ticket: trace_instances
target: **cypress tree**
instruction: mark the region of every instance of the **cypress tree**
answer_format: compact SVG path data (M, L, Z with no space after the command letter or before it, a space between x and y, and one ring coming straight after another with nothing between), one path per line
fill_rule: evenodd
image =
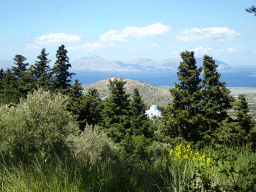
M153 138L153 135L155 127L152 123L147 117L145 112L146 110L146 105L145 105L141 95L139 93L138 88L134 88L131 103L131 114L130 119L131 123L132 135L139 135L143 134L146 138Z
M1 68L0 73L0 89L4 88L2 86L2 82L1 81L4 77L5 76L5 72L4 72L3 68Z
M242 127L245 131L247 135L248 134L250 130L251 130L255 123L252 119L252 116L248 114L250 110L250 107L248 106L248 102L247 102L244 94L239 94L238 99L240 99L240 102L237 102L238 107L234 107L235 110L237 110L236 113L237 121Z
M23 73L27 72L27 66L29 65L28 63L24 63L25 59L26 60L28 59L21 55L15 55L14 60L15 61L17 61L13 63L18 66L17 67L13 66L12 69L13 72L16 78L17 77L19 80L22 76L22 72Z
M41 50L41 55L38 56L39 61L36 61L35 65L32 67L31 74L32 72L34 79L35 77L36 85L40 87L44 87L45 88L50 86L50 82L52 75L51 71L50 73L51 68L47 64L52 60L48 60L47 58L48 52L46 55L45 50L46 52L45 48Z
M234 109L238 111L236 111L236 115L237 119L226 118L225 121L220 122L220 127L216 132L216 138L218 142L218 143L223 144L229 145L242 146L246 144L250 140L250 133L253 129L256 123L252 120L252 116L251 116L247 113L251 110L250 109L246 100L244 94L239 94L238 99L240 99L240 101L238 102L234 102Z
M202 124L203 118L202 114L199 113L200 109L197 104L201 101L202 97L200 90L202 86L198 85L202 81L199 77L202 67L197 70L196 62L194 58L194 51L190 52L186 51L181 53L181 56L184 62L180 62L178 69L180 70L177 73L180 81L181 80L180 84L175 83L175 88L170 89L173 99L172 104L168 105L166 110L165 115L163 119L163 123L160 131L166 134L161 137L163 138L167 136L173 138L178 137L182 137L186 140L196 142L201 140L204 127Z
M27 67L29 64L23 62L27 59L24 56L20 55L15 55L14 60L15 61L17 61L13 63L18 66L15 67L14 65L12 68L12 72L13 70L14 75L17 79L18 87L19 92L21 93L21 97L24 98L26 98L27 94L30 92L33 87L33 85L31 84L33 81L33 77L31 71L30 73L31 67L28 71Z
M100 114L103 107L102 102L102 101L99 96L99 93L97 89L89 89L88 93L82 101L82 104L80 104L84 107L82 109L81 116L85 121L83 128L86 124L87 123L93 127L99 123L101 119L101 115Z
M81 83L78 83L78 79L76 79L75 82L75 84L71 85L71 87L68 93L69 99L68 98L69 102L67 105L68 112L69 111L73 113L73 115L77 116L77 121L79 122L79 126L82 122L81 121L81 110L82 106L81 105L81 101L83 98L84 97L82 93L83 87L82 89Z
M68 80L68 77L72 78L72 75L75 75L75 73L72 73L68 72L68 70L71 66L70 62L69 64L69 59L67 56L67 50L65 50L65 46L63 45L61 45L58 49L56 54L57 60L54 65L52 70L54 74L54 76L51 81L52 86L51 84L53 90L59 90L63 93L67 93L68 89L72 86L68 83L72 80Z
M115 77L114 81L109 80L109 84L107 85L110 91L110 94L108 98L104 100L104 107L101 113L102 119L100 123L100 126L106 130L110 137L114 139L115 142L119 143L130 129L129 110L130 112L130 100L127 98L131 95L126 94L126 90L123 85L127 82L122 80L124 79L117 80Z
M216 130L220 123L228 117L226 110L231 109L235 100L233 96L229 96L230 90L225 87L226 82L219 82L219 77L220 79L221 74L216 71L217 66L212 58L206 55L205 54L203 61L204 74L203 76L204 78L202 88L202 92L203 96L202 101L197 105L200 109L199 113L201 113L205 118L203 123L206 129L202 133L204 142L208 143L212 141L212 135Z
M85 97L82 92L83 91L83 87L82 87L80 82L79 84L77 78L74 85L71 85L71 88L68 95L69 95L69 103L67 107L69 111L73 112L74 115L77 115L77 120L79 123L79 127L81 131L84 131L86 124L94 126L99 123L100 117L101 103L101 99L99 98L99 94L97 90L98 89L90 89L87 95Z
M18 87L18 81L16 77L15 77L13 72L8 68L6 71L6 72L1 71L2 77L1 82L0 99L0 103L4 104L15 103L13 104L18 104L19 102L19 98L23 95L19 92Z

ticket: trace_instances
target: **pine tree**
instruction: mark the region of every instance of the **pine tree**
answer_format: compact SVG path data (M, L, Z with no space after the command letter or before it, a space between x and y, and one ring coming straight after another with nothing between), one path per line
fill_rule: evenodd
M35 77L36 84L38 87L42 87L47 88L50 86L50 81L52 77L52 73L50 72L51 68L47 64L52 60L48 60L47 57L47 55L50 53L46 54L45 51L46 51L44 47L41 52L41 55L38 56L39 61L36 61L36 64L32 67L31 74L32 72L34 79Z
M95 89L90 89L88 93L88 95L84 96L82 92L83 91L83 87L82 87L80 82L79 84L77 78L74 85L71 85L71 88L69 92L69 103L67 107L69 111L70 111L75 115L77 115L77 120L79 123L79 127L81 131L84 131L86 124L91 125L94 127L98 123L100 119L100 115L99 115L101 108L100 110L101 99L99 98L99 94L97 90Z
M17 104L19 103L19 98L23 95L19 92L18 87L18 81L17 79L9 68L6 70L7 71L2 73L1 83L0 98L0 103L4 104L8 104L12 103Z
M248 102L247 102L244 94L239 94L238 99L240 99L240 102L236 102L236 105L239 107L234 107L234 108L236 111L237 109L235 117L236 115L237 119L235 120L233 120L239 124L244 131L245 133L245 137L248 142L248 135L249 133L256 124L256 123L254 120L253 122L252 116L248 114L250 110L250 107L248 107ZM244 142L246 142L245 140Z
M69 83L72 80L68 80L68 77L72 78L72 75L75 75L75 73L72 73L68 72L69 67L71 67L71 64L69 63L69 59L67 56L67 50L65 50L65 46L63 45L61 45L57 51L56 58L57 56L57 60L54 65L52 70L54 74L54 78L53 76L51 83L52 83L52 89L55 90L59 90L63 93L65 94L71 86Z
M238 99L240 99L240 102L235 102L233 103L234 107L232 107L236 110L237 110L235 115L238 119L232 119L231 117L227 117L226 119L221 122L219 122L219 128L215 131L214 136L215 143L220 144L220 145L224 144L228 146L244 146L248 143L250 147L251 145L252 150L255 150L255 123L252 119L252 117L247 113L251 110L250 109L247 104L248 104L245 98L245 94L239 94Z
M25 99L26 99L27 95L33 88L33 84L31 84L33 81L33 77L29 70L28 68L27 70L28 63L24 63L24 62L26 59L24 56L20 55L15 55L14 60L15 61L17 61L13 63L18 66L15 67L14 65L11 70L13 71L14 75L17 80L18 85L18 89L21 94L21 97ZM31 70L31 67L30 68Z
M129 118L130 104L130 100L127 98L131 95L126 94L125 90L124 85L127 82L122 79L119 80L115 79L112 82L109 78L109 84L107 85L110 91L110 94L108 98L104 100L104 107L101 113L102 119L100 123L101 128L106 129L106 130L110 137L114 139L114 141L118 143L123 139L126 134L126 132L130 130L130 122Z
M80 105L84 106L82 108L81 116L85 121L83 125L85 126L86 122L87 123L93 127L99 123L101 119L101 114L100 114L103 108L102 101L99 96L99 93L97 89L89 89L88 92L88 94L86 95L84 100L82 100L82 104Z
M5 73L3 69L4 68L1 68L0 73L0 89L4 88L2 87L2 83L1 80L4 79L5 75Z
M153 138L153 135L155 127L152 122L152 121L148 119L145 112L146 110L146 105L145 105L141 95L139 93L138 88L134 88L131 103L131 114L130 119L131 123L132 135L139 135L143 134L146 138Z
M224 121L228 116L226 110L231 109L235 100L233 96L229 96L230 91L225 86L226 82L219 82L218 78L222 75L216 71L217 66L212 58L206 55L205 54L203 61L204 74L203 76L204 78L202 88L202 92L203 96L202 101L197 105L200 109L199 113L200 113L205 117L204 121L204 125L206 129L204 130L202 139L207 143L212 141L212 135L216 130L220 122Z
M81 101L83 98L84 97L82 93L83 87L82 89L81 83L78 83L78 79L76 79L74 85L71 85L71 87L68 93L69 98L68 101L69 101L67 105L67 110L71 112L72 112L72 114L76 116L79 123L80 125L81 121L81 110L82 106L81 105Z
M21 55L15 55L14 60L15 61L17 61L13 63L18 66L16 67L14 67L13 65L12 70L16 78L21 79L22 77L22 73L28 72L27 71L27 66L29 65L28 63L24 63L25 59L26 60L28 59Z
M166 111L168 111L162 120L163 124L161 132L165 134L161 138L168 136L172 138L178 137L182 137L186 140L196 142L201 140L204 127L202 124L203 118L202 114L199 113L200 109L197 105L202 100L202 95L200 91L202 86L198 85L202 81L199 77L202 67L197 70L196 62L194 58L194 51L190 52L186 51L181 53L181 56L184 62L181 62L179 68L178 66L179 71L177 73L181 84L175 83L175 88L170 89L173 99L172 104L168 105Z

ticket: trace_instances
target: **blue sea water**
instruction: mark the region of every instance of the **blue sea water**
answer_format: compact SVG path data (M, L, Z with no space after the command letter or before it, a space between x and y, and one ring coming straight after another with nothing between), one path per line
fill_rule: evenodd
M128 72L122 71L124 72L94 71L70 71L76 73L76 75L72 75L71 84L73 84L77 78L82 85L87 85L95 82L114 77L128 79L138 80L151 84L158 86L164 86L175 87L175 82L180 84L180 80L178 80L178 77L176 72L157 72L159 71ZM256 88L256 76L250 76L248 75L253 75L253 72L246 71L242 71L238 73L230 73L232 72L226 73L221 73L220 72L221 76L219 80L221 82L226 82L226 87L245 87ZM203 81L203 75L201 72L200 77Z

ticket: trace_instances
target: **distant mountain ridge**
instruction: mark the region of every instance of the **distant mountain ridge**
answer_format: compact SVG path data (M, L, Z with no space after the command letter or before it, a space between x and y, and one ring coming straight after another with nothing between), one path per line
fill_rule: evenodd
M84 70L105 71L144 71L151 70L155 71L160 70L165 70L178 71L178 67L182 61L178 59L165 59L161 61L157 62L152 60L148 58L137 58L121 61L107 61L99 56L95 55L94 56L86 57L81 58L81 59L71 63L72 68L71 66L70 70ZM221 61L215 60L215 64L218 64L218 68L217 69L221 71L230 72L234 71L235 68L230 65L225 63ZM196 62L198 67L204 66L203 65L203 58L196 58Z
M94 56L84 57L71 63L70 71L81 71L85 70L90 71L128 71L132 72L132 71L136 72L141 71L164 71L177 72L180 64L181 60L177 58L168 59L164 59L161 61L156 62L148 58L138 58L130 59L122 61L108 61L104 59L97 55L92 55ZM232 66L219 60L215 59L215 64L219 65L217 68L218 72L241 72L241 68L232 67ZM14 60L0 59L0 70L2 67L5 71L7 68L11 69L14 64ZM203 58L196 58L196 63L197 67L203 66ZM243 68L249 72L256 71L256 66L255 69Z

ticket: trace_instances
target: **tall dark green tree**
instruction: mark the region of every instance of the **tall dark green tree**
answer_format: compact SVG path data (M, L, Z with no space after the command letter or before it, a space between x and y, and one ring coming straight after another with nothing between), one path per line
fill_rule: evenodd
M11 70L13 71L14 75L17 79L18 87L19 92L20 92L22 97L25 98L26 98L27 94L31 91L32 87L33 77L32 75L27 68L27 67L29 64L23 62L27 59L24 56L20 55L15 55L14 60L15 61L14 64L18 66L13 66ZM30 68L31 70L31 67Z
M82 93L83 87L82 89L81 83L78 83L79 80L77 78L75 81L75 84L71 85L71 87L68 93L69 99L68 106L67 104L67 109L72 112L76 117L77 115L77 122L78 120L80 127L83 122L81 115L82 111L82 100L84 99L84 95ZM81 130L81 127L80 128Z
M27 65L28 67L29 63L24 63L25 59L26 60L28 59L21 55L15 55L15 57L13 58L15 62L13 63L18 66L15 67L14 65L11 70L12 70L16 78L17 77L19 79L23 78L22 77L22 74L26 72L27 72Z
M67 56L67 50L66 50L64 45L61 45L58 49L56 54L57 60L54 65L52 69L54 75L52 79L51 84L53 90L59 90L63 93L67 93L67 92L71 86L71 84L69 84L71 80L68 80L69 77L72 78L72 75L75 75L75 73L70 73L68 70L71 66L70 62L69 64L69 59Z
M205 55L203 60L204 78L202 88L202 92L203 96L202 101L197 105L200 109L200 113L205 117L204 121L204 125L206 129L202 132L202 138L204 142L208 143L212 141L212 135L217 128L219 123L226 119L228 116L226 111L232 108L233 103L235 100L233 96L229 96L230 91L225 86L226 82L219 82L219 77L220 79L221 74L217 72L216 68L218 67L212 57Z
M8 68L6 71L6 72L1 71L1 81L0 98L0 103L5 104L9 104L11 103L18 104L20 100L18 99L23 95L19 92L18 81L16 77L15 77L13 72Z
M170 89L173 99L172 104L168 105L166 111L168 111L162 120L163 124L161 130L164 134L164 137L168 136L172 138L178 137L182 137L186 140L196 142L202 139L202 132L204 131L204 127L201 122L203 121L203 116L199 113L200 109L198 106L202 98L202 95L200 91L202 86L198 85L202 81L199 77L202 67L197 70L196 62L194 56L194 51L190 52L186 51L181 53L181 56L183 60L178 67L179 71L177 73L181 84L175 83L175 88Z
M148 119L145 112L146 112L146 105L145 105L141 95L139 93L138 88L134 88L131 103L131 114L130 119L131 123L132 135L139 135L143 134L146 138L153 138L154 129L156 128L153 124L151 120Z
M0 73L0 89L2 89L2 84L1 80L5 77L5 73L3 69L4 68L1 68Z
M47 57L47 55L45 51L46 51L44 47L41 52L41 55L38 56L39 61L36 61L35 65L33 66L31 71L35 80L37 86L40 87L44 87L46 88L50 86L50 81L52 77L52 74L51 69L49 65L46 65L52 60L48 60Z
M81 131L84 131L86 124L94 126L98 124L100 120L101 103L101 99L99 98L99 94L97 90L98 89L89 89L88 93L85 97L83 94L83 88L80 82L79 84L77 78L74 85L71 85L71 88L68 95L69 95L69 103L67 107L67 109L73 113L75 115L77 115L77 120L79 123L79 127Z
M130 122L129 118L130 108L130 100L128 99L130 95L126 94L126 90L123 85L127 82L122 79L119 80L115 79L112 82L109 78L109 84L107 85L110 91L110 94L108 98L104 100L104 107L101 113L102 119L100 123L101 127L106 130L110 137L114 139L115 142L119 143L130 129Z
M87 123L93 127L99 123L101 119L101 112L103 108L103 104L101 99L100 99L98 90L96 89L89 89L88 92L88 94L86 95L84 100L83 100L81 105L83 106L81 116L85 121L85 122L84 121L83 128L86 124Z
M227 120L221 123L221 127L223 133L221 137L224 135L228 138L229 144L235 145L239 145L240 146L247 143L249 139L249 134L250 132L256 124L255 125L255 121L252 120L252 116L248 114L250 110L248 106L248 102L247 102L244 94L239 94L238 99L240 99L240 101L235 103L233 109L237 110L235 116L238 118L230 121L233 123L233 127L229 126L230 122L227 121Z

